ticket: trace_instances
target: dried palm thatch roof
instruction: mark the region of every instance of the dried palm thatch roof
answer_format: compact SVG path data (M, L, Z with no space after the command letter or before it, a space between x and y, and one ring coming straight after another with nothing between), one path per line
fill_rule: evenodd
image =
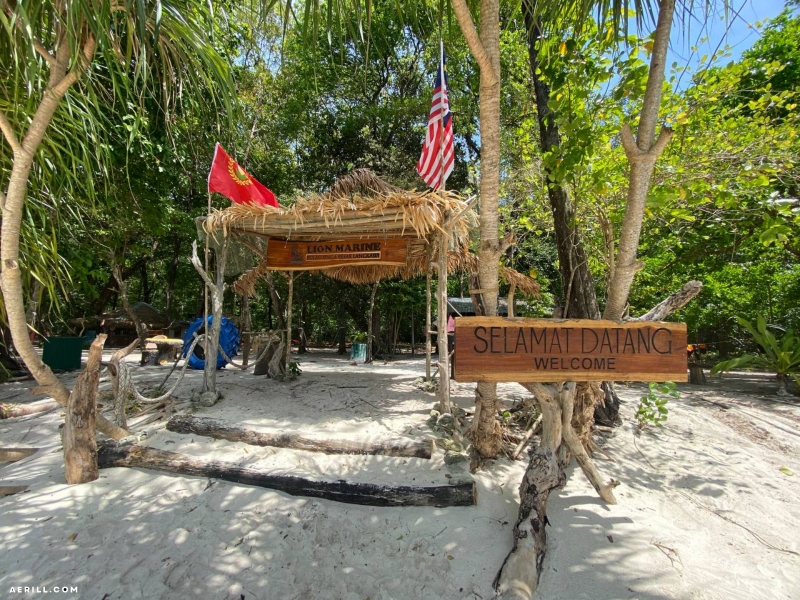
M477 272L477 257L469 252L469 230L477 223L468 203L456 193L450 192L405 190L387 183L368 169L357 169L337 181L328 192L298 199L292 207L237 205L210 214L204 225L206 231L222 231L242 236L272 237L283 239L318 241L324 239L353 239L369 237L408 238L406 266L372 265L330 267L320 270L327 276L356 284L370 284L380 280L398 277L405 279L426 273L435 257L432 241L454 214L462 217L451 221L450 232L452 250L448 258L448 271ZM263 255L260 264L243 274L233 285L238 294L252 294L259 279L269 270ZM522 293L538 296L539 286L534 280L511 269L500 266L500 278L517 285L517 289Z
M214 211L203 225L208 232L217 230L285 239L317 241L325 238L350 239L369 237L390 237L423 238L441 229L449 215L464 213L469 206L458 194L451 192L405 190L389 184L367 169L357 169L336 182L328 192L298 199L292 207L280 207L245 205L234 205L223 210ZM470 222L468 217L454 223L454 234L459 237L467 234Z

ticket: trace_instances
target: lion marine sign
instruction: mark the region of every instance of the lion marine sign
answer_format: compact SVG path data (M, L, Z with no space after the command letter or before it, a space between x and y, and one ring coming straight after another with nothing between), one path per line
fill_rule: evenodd
M687 332L685 324L661 322L624 322L585 320L510 319L498 317L464 317L455 319L455 380L462 382L484 381L489 382L511 381L524 382L589 381L687 381Z
M407 239L399 238L369 239L326 241L289 241L270 239L268 243L267 256L267 267L278 270L308 270L342 266L373 265L406 266Z

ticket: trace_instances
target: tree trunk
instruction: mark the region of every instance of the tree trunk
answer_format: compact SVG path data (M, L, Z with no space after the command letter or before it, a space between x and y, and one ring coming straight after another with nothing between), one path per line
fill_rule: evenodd
M277 292L277 290L274 279L271 272L267 271L264 275L264 278L267 283L271 303L270 305L276 317L277 323L277 328L281 330L285 329L285 322L283 314L283 307L281 299Z
M97 407L97 397L103 348L107 336L100 333L90 346L86 368L79 376L69 399L62 435L66 480L68 484L77 484L90 482L99 478L97 458L97 446L95 436L95 418Z
M119 444L112 442L103 442L99 448L99 468L125 467L150 469L184 475L219 479L247 485L252 485L280 491L295 496L316 497L340 502L372 506L470 506L476 503L477 491L474 482L451 485L422 487L416 486L386 486L363 483L313 481L294 476L275 475L259 470L239 467L231 463L203 460L180 454L132 444Z
M498 260L504 249L500 244L498 228L498 201L500 177L500 20L498 0L480 0L480 33L476 31L474 21L465 0L451 0L454 11L469 48L480 69L480 133L481 140L480 219L480 243L478 273L482 300L488 316L496 316L499 286L498 273ZM480 459L496 457L502 446L501 429L495 418L497 407L496 383L479 382L476 386L475 396L476 406L473 424L468 434ZM440 322L439 333L440 337L443 330Z
M249 357L251 350L252 342L251 327L252 329L250 306L250 296L246 292L242 297L242 325L244 341L242 348L243 359L242 360L242 366L245 367L249 364Z
M172 417L168 422L166 427L170 432L199 435L257 446L289 448L328 454L345 454L380 455L400 457L431 458L434 443L429 439L411 443L390 442L386 443L367 443L336 440L318 440L306 438L294 433L269 434L247 429L225 422L207 418L184 415Z
M143 263L140 270L140 275L142 291L142 300L146 303L151 303L151 292L149 282L148 265L147 263Z
M563 318L600 319L600 314L594 283L582 238L575 220L575 212L568 190L561 182L551 180L552 169L548 163L544 164L544 175L553 218L563 297ZM527 33L529 66L537 110L540 146L543 153L558 153L560 144L560 131L553 112L549 107L550 87L541 77L539 58L539 45L542 34L541 21L535 16L531 0L523 0L522 5ZM582 400L574 422L582 439L587 440L595 419L595 411L600 412L606 421L617 422L619 403L611 385L606 386L616 401L604 406L605 395L597 383L579 383L578 397ZM588 406L593 406L595 410L583 410Z
M365 363L371 363L373 360L373 314L376 295L380 281L378 281L374 283L370 299L368 323L367 344L366 356Z
M285 357L284 361L287 369L291 361L292 331L292 320L293 298L294 276L294 272L290 270L288 277L287 308L286 326L287 328L286 336Z
M209 332L208 323L205 324L204 365L204 377L202 391L207 392L217 393L216 386L217 361L219 350L219 337L221 329L222 313L224 298L224 272L227 255L229 238L225 236L216 260L216 283L214 283L200 262L197 252L197 243L193 241L191 261L209 291L212 302L211 326Z
M644 210L656 161L662 153L672 134L672 130L664 127L655 141L655 131L661 104L668 47L676 0L660 0L657 25L653 37L653 45L648 78L635 142L629 125L624 125L621 132L621 140L631 167L630 171L625 214L622 225L613 275L608 285L608 295L603 317L609 320L620 320L624 313L635 273L644 265L636 259L644 214Z
M547 385L535 383L522 383L526 388L534 394L541 410L542 420L542 434L539 446L532 455L520 488L520 509L514 529L512 548L495 580L495 587L499 598L507 599L528 600L533 596L541 574L546 548L547 502L550 492L563 486L566 480L564 470L568 464L568 450L576 459L588 479L603 500L609 504L617 504L612 489L619 483L613 480L603 484L601 476L586 453L572 425L576 383L571 382Z
M77 80L94 55L96 43L92 36L88 36L82 50L81 60L69 71L71 49L69 44L61 44L57 50L55 60L51 63L48 86L22 140L18 140L11 129L2 128L14 156L2 211L2 223L0 232L0 279L8 325L15 348L28 369L39 385L36 392L50 395L63 406L67 405L70 393L65 386L41 360L28 336L19 259L20 228L25 205L29 176L35 156L63 96ZM115 439L120 439L128 433L101 417L95 422L101 432Z
M170 262L167 270L165 300L166 305L165 310L168 316L173 317L175 287L180 257L180 253L182 240L174 231L173 233L172 254Z
M144 324L132 308L127 294L128 282L123 279L121 267L112 257L112 271L117 283L119 297L123 303L123 308L128 316L134 324L137 333L139 348L144 352L146 344L147 330Z

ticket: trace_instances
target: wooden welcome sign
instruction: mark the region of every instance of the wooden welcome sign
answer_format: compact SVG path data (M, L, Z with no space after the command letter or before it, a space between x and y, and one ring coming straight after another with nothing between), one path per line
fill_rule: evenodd
M379 265L406 266L407 239L399 238L367 239L311 242L307 241L288 241L273 239L268 240L267 259L267 268L279 270L308 270L342 266L367 265Z
M531 319L507 319L499 317L463 317L455 319L455 380L462 382L499 382L504 381L527 382L586 381L687 381L687 331L684 323L650 322L636 322L620 323L612 321Z

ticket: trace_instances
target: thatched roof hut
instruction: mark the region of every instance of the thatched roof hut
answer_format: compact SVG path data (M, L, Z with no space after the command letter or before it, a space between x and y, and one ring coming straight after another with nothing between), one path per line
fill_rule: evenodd
M242 274L233 287L239 294L252 293L257 282L270 269L266 259L266 241L271 238L290 241L354 240L369 238L403 238L408 240L405 266L381 265L336 266L315 270L330 277L358 284L370 284L380 280L398 277L405 279L425 274L436 257L434 238L447 227L450 231L449 270L476 272L477 257L469 252L469 231L477 222L469 202L454 192L406 190L387 183L368 169L357 169L337 181L327 192L297 199L296 203L289 207L238 205L212 212L204 223L205 230L212 234L220 231L244 243L260 256L260 263L254 268ZM501 265L500 278L510 283L515 282L519 291L526 294L538 295L539 287L535 280Z

